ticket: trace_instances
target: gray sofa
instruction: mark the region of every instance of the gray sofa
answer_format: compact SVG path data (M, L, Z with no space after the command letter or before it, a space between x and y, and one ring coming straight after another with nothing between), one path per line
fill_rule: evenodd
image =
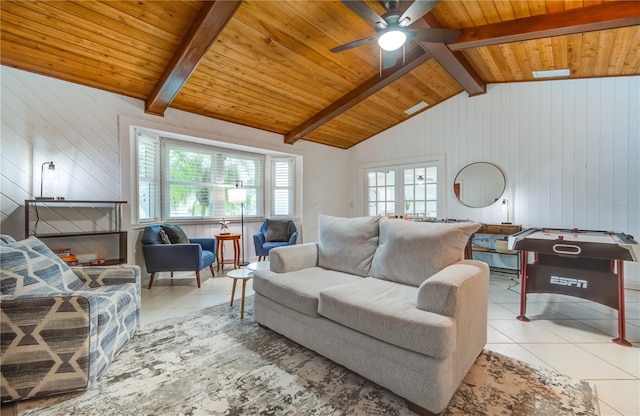
M422 414L439 413L445 409L455 391L486 343L489 270L485 263L463 259L463 250L470 236L481 225L473 223L444 224L422 223L371 217L347 219L320 215L319 220L319 242L272 249L270 253L270 270L256 272L254 276L255 304L255 319L261 325L277 332L360 374L406 399L412 411Z
M87 389L103 372L139 329L140 320L140 268L136 266L120 266L68 267L41 241L34 236L18 242L6 234L0 237L0 297L1 329L0 334L1 358L0 373L2 402L34 398Z

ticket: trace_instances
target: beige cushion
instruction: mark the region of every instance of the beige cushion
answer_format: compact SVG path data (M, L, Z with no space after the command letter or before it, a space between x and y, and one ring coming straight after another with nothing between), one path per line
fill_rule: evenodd
M378 244L379 227L378 229L379 217L342 218L320 215L318 219L318 266L329 269L349 273L364 277L369 275L372 260Z
M310 316L318 316L318 293L325 288L350 282L354 280L362 280L361 277L316 267L312 267L298 271L280 274L269 271L263 271L255 272L253 286L254 291L280 304Z
M439 271L463 258L464 249L470 237L482 225L475 223L440 223L414 222L385 218L380 221L380 238L379 245L372 262L370 276L386 280L393 281L417 287L425 280Z
M318 311L322 316L370 336L397 346L433 357L445 358L451 355L456 348L455 337L455 319L417 309L416 304L417 288L373 278L366 278L336 287L321 290Z

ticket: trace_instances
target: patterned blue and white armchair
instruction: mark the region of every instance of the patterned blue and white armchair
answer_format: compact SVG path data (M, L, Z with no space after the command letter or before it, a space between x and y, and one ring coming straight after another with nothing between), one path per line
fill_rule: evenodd
M43 243L33 236L19 242L5 234L0 239L0 287L1 355L0 373L2 402L33 398L86 389L98 378L132 337L140 326L140 270L138 266L107 267L69 267Z

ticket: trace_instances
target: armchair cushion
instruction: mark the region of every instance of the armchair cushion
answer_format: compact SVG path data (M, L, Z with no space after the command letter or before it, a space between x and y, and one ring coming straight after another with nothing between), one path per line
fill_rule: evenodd
M166 240L162 237L164 232L166 238L167 236L171 244L187 244L190 242L188 238L182 228L178 226L174 226L166 224L160 225L160 234L162 241L166 244Z
M266 229L265 240L268 242L288 242L290 234L289 229L289 222L277 221L266 219L267 224Z

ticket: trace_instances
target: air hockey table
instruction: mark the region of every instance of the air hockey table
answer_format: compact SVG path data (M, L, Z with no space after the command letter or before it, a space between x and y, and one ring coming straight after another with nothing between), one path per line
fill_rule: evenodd
M537 228L530 228L509 236L508 249L521 251L521 259L520 282L521 286L520 303L520 315L516 318L522 321L530 321L526 316L527 293L554 293L584 298L610 307L618 311L618 337L613 339L614 343L625 346L632 346L626 339L626 326L624 292L624 261L640 261L640 245L629 235L613 232L571 229Z

